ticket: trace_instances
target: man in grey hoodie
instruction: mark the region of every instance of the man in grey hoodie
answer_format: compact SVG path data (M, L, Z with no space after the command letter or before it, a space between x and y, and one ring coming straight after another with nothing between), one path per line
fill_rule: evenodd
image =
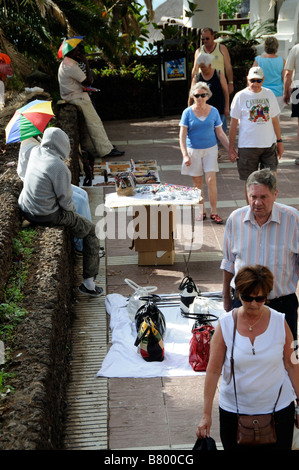
M71 173L64 161L70 154L70 142L66 133L60 129L52 127L45 130L40 146L33 147L28 163L22 191L19 197L18 204L25 218L29 221L38 225L51 226L68 226L75 237L83 239L83 281L79 288L80 293L96 296L103 295L103 289L94 283L94 279L98 272L100 243L95 232L95 226L91 221L77 213L73 201L73 193L71 183Z

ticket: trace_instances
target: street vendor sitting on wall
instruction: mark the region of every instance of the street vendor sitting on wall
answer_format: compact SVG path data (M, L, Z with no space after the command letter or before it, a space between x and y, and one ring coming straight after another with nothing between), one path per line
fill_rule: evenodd
M93 81L91 72L88 61L85 55L82 51L82 46L77 46L67 53L59 67L58 74L58 78L61 98L70 103L78 107L83 113L88 135L84 135L86 150L96 157L104 158L109 157L119 157L125 153L117 149L110 141L107 135L102 122L92 103L88 92L83 90L83 86L91 86ZM82 69L82 63L85 64L85 73Z
M25 176L23 188L19 197L18 204L26 220L36 224L50 227L59 226L69 227L74 236L83 239L83 281L79 288L80 293L96 297L103 294L103 289L95 284L94 279L98 273L100 243L95 232L95 225L85 217L77 213L73 200L73 193L71 183L71 173L64 161L70 154L70 142L66 133L59 128L51 127L45 130L40 146L34 147L29 159Z

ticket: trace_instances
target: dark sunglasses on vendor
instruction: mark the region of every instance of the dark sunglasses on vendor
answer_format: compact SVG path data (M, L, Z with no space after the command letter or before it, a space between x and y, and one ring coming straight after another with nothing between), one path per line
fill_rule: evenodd
M207 94L209 93L203 93L201 94L194 94L193 96L196 98L202 97L203 98L209 95Z
M252 83L258 82L256 83L260 83L264 80L262 79L250 79L248 80Z

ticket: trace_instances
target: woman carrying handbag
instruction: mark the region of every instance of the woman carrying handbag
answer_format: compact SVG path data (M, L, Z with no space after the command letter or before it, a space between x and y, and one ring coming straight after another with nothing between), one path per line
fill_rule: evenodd
M210 357L205 380L203 416L197 429L197 437L202 438L210 435L212 406L219 378L222 372L222 377L219 394L220 426L220 434L224 450L265 450L291 450L294 426L294 416L296 426L299 426L298 400L299 394L299 364L294 351L292 334L282 314L267 307L267 297L273 287L273 276L267 267L257 265L244 267L238 273L235 279L236 290L243 305L220 318L211 343ZM262 423L263 419L271 418L273 414L274 418L274 426L270 433L271 420L266 424ZM247 421L241 430L241 421Z

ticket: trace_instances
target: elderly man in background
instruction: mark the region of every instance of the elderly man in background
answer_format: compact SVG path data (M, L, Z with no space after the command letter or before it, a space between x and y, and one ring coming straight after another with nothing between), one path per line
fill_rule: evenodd
M274 276L274 284L269 296L267 306L285 314L286 321L289 325L295 340L297 340L298 300L296 295L299 273L299 211L292 207L276 202L277 192L275 175L268 169L264 169L252 173L247 180L247 186L249 205L233 211L227 220L225 230L223 248L223 259L220 266L223 271L223 297L225 310L230 311L232 307L240 305L239 301L235 296L234 287L234 278L240 269L245 266L258 264L268 267ZM233 291L233 299L231 293L231 287Z
M194 62L191 74L191 80L193 80L194 76L199 73L198 55L202 52L212 55L212 68L221 71L226 78L228 83L228 90L230 95L234 91L233 81L233 71L230 56L227 47L223 44L215 42L215 32L210 28L206 27L201 30L201 37L203 45L195 51Z
M261 67L252 67L249 71L247 78L248 87L236 93L231 104L231 118L229 136L229 155L231 162L237 161L237 166L240 179L245 181L245 196L248 203L247 195L246 182L249 175L254 171L265 168L270 168L273 172L277 172L278 161L281 157L284 150L281 135L279 120L280 109L276 97L272 91L262 87L264 80L264 73ZM237 159L234 147L238 126L239 126L238 149Z

